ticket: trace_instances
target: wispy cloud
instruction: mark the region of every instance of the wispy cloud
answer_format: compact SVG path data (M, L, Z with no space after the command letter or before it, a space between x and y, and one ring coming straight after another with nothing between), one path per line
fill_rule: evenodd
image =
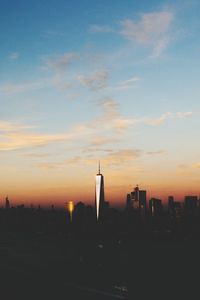
M167 112L163 114L160 117L152 119L147 119L145 122L147 125L158 126L162 124L168 119L172 117L172 113L171 112Z
M42 32L41 36L45 38L48 38L61 37L65 36L64 32L59 31L55 30L47 30L43 32Z
M16 60L20 57L20 53L18 52L13 52L9 54L8 58L11 60Z
M70 80L65 78L61 73L57 73L52 80L52 82L53 86L60 90L66 90L70 89L74 87L74 82L73 84L71 78Z
M103 111L103 112L102 116L97 119L96 122L100 124L106 129L113 129L118 131L118 133L122 133L123 130L129 127L134 124L136 120L135 120L132 118L127 118L121 115L119 108L119 104L114 100L111 98L107 98L100 101L99 100L99 105L102 107Z
M144 47L148 47L152 49L151 57L154 58L159 57L165 50L168 46L171 40L171 31L174 18L174 12L167 10L160 10L162 11L157 11L145 13L140 13L137 20L135 19L124 19L120 21L120 29L118 30L112 28L112 27L105 25L91 25L89 31L92 33L113 33L120 34L124 38L136 44Z
M170 38L169 35L169 31L171 27L174 16L173 12L167 11L159 11L161 12L144 13L140 15L140 20L136 21L135 20L127 19L120 22L122 27L120 32L122 36L128 39L141 45L153 47L153 56L158 56L165 50L169 43Z
M78 53L74 52L67 52L62 54L43 57L42 62L41 69L44 71L51 72L53 75L51 79L51 86L52 86L57 89L62 90L67 90L72 88L76 86L77 80L77 78L74 78L73 67L77 65L81 56Z
M41 158L48 157L51 155L48 153L22 153L21 155L25 157L37 158Z
M143 119L143 122L148 125L154 126L158 126L163 124L166 120L171 119L178 119L190 117L195 114L192 112L178 112L174 113L170 112L167 112L163 114L159 117L157 118L149 118Z
M175 112L177 113L168 112L161 114L161 116L153 118L145 117L146 116L139 118L127 117L123 116L120 112L119 105L116 101L111 98L106 98L106 99L99 101L99 105L102 107L103 113L100 117L96 119L92 126L93 128L101 126L102 130L114 130L118 137L125 132L123 131L135 125L144 124L151 126L159 126L163 124L169 119L174 119L172 120L183 118L191 117L194 113L190 112Z
M102 158L102 162L106 165L123 165L130 162L135 159L141 156L142 152L141 150L135 149L121 149L123 150L119 150L112 153L110 153Z
M200 169L200 162L199 162L192 164L192 167L196 169Z
M62 134L59 133L50 135L51 134L37 133L33 132L34 127L25 125L17 124L10 122L0 122L0 151L5 151L42 146L57 142L78 141L82 140L84 143L82 147L82 150L95 153L94 149L100 150L101 147L110 144L117 143L123 138L125 130L136 124L146 124L152 126L158 126L164 123L169 118L173 119L178 118L178 119L191 116L191 112L166 113L155 119L142 118L138 119L123 117L119 112L118 103L112 99L105 99L98 104L102 106L102 115L88 123L82 123L73 126L70 131ZM155 153L152 152L146 153L150 155L162 153L160 151Z
M89 164L96 165L98 160L100 159L104 166L114 166L123 165L129 163L142 155L142 151L138 149L119 149L121 150L113 151L112 152L107 154L100 157L94 157L90 158L86 157L76 156L72 158L67 160L66 163L71 164L78 164L76 163L85 164Z
M177 112L176 115L178 118L183 118L188 117L193 115L194 113L190 111L191 112Z
M81 151L87 153L85 152L89 152L94 153L96 149L98 151L103 151L104 146L110 144L109 149L113 143L115 144L119 142L123 137L123 133L125 129L126 129L135 122L131 119L126 118L121 115L119 109L119 104L114 100L110 98L106 98L97 102L101 110L100 116L96 117L89 122L76 124L72 129L72 134L78 138L83 144Z
M164 37L157 41L158 42L154 45L153 50L151 57L154 58L160 57L163 52L164 52L168 45L170 40L168 36L166 36Z
M152 156L156 155L160 155L168 153L164 150L158 150L156 151L149 151L145 153L148 155L154 155Z
M137 82L141 80L141 78L137 76L133 76L135 77L132 77L126 80L120 82L116 85L116 89L123 90L133 88L135 87Z
M51 86L52 84L52 79L47 79L41 78L40 80L32 81L33 82L15 83L7 83L0 85L0 93L7 95L11 94L28 92L31 91L40 89Z
M44 68L48 69L52 69L58 72L63 71L64 71L69 67L72 62L78 59L79 59L79 55L76 53L65 53L61 55L57 55L49 57L45 60L45 63Z
M82 152L83 153L92 153L103 152L108 153L113 152L113 149L99 147L95 147L91 146L93 147L88 147L83 149Z
M87 153L104 152L111 152L114 150L107 148L104 147L108 145L110 146L118 143L119 143L120 139L119 137L112 135L106 136L100 135L104 133L97 134L94 136L93 135L89 138L88 145L82 149L82 153Z
M112 143L117 141L117 139L112 137L100 136L95 136L95 137L91 139L91 145L94 146L99 146Z
M34 166L44 170L48 170L61 169L65 166L67 165L64 163L57 163L51 162L53 163L47 162L43 162L45 163L40 163Z
M171 25L173 19L173 15L171 12L167 11L163 11L159 12L147 13L140 14L140 19L139 21L135 21L128 19L126 19L122 21L121 22L122 27L121 34L128 39L135 41L142 44L153 44L160 39L163 35L167 33Z
M90 32L93 33L107 33L114 32L113 28L109 27L111 26L101 25L97 25L93 24L95 25L91 25L89 29Z
M75 140L80 138L83 134L87 135L87 130L80 127L75 127L70 131L66 133L62 134L59 133L55 134L50 134L36 133L29 129L33 129L33 126L20 125L10 122L0 122L0 151L8 151L27 148L31 148L35 147L49 145L47 144L58 142L65 142Z
M108 80L109 76L109 74L107 70L97 70L91 75L87 77L83 75L78 75L78 79L82 85L87 87L92 90L97 90L105 88L107 85Z
M0 121L0 134L7 132L16 132L27 129L34 128L33 126L22 125L11 122L5 121Z
M7 151L33 147L42 146L46 145L53 142L63 141L67 140L68 137L65 135L52 135L38 134L21 132L18 132L14 133L8 133L5 135L1 136L0 147L0 151Z

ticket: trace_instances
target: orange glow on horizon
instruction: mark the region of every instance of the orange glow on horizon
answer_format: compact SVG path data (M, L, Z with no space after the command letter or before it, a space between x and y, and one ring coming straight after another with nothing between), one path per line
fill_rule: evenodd
M34 205L42 205L47 206L52 205L63 207L68 199L74 199L74 203L82 202L86 204L94 206L95 200L95 177L93 171L89 170L84 177L84 183L83 180L83 173L80 177L78 172L69 178L64 172L60 177L51 176L49 179L47 176L42 178L40 177L32 176L28 178L16 176L12 181L7 180L1 183L0 197L0 201L4 206L4 199L8 193L12 205L23 204L27 206ZM111 171L111 169L103 170L105 190L105 200L110 202L110 206L118 206L125 207L127 194L131 192L138 183L139 185L139 189L147 191L147 203L151 197L153 197L161 199L163 203L167 203L168 196L172 195L176 201L184 201L184 196L189 195L194 195L199 196L200 192L199 186L194 178L183 177L173 174L170 179L167 172L156 170L152 176L147 172L132 175L132 168L127 168L122 171L117 169Z

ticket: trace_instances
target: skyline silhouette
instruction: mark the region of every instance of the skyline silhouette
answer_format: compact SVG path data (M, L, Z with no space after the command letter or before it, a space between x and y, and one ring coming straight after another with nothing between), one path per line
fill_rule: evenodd
M156 199L158 195L152 195L148 191L139 189L139 185L137 184L130 193L126 193L121 201L117 202L116 199L111 203L109 200L110 196L104 187L104 177L101 171L100 162L99 160L98 168L98 172L95 178L95 192L93 195L93 200L87 201L82 200L84 199L70 199L66 194L65 198L65 202L55 200L53 201L47 201L43 207L51 207L52 205L56 207L63 208L65 204L71 206L75 204L73 203L83 202L87 205L91 205L95 207L97 218L98 219L101 213L99 212L102 210L110 203L114 207L123 209L125 207L132 207L141 210L146 211L147 205L150 206L150 199ZM174 197L174 195L168 195L163 199L159 200L162 204L165 207L169 206L170 201L173 205L174 202L178 204L183 205L183 204L187 205L187 199L193 198L193 202L200 202L200 195L195 195L193 193L184 195L182 199ZM34 201L27 205L27 198L25 203L12 201L15 205L24 205L32 207L35 206L41 206L42 202L34 202ZM5 207L10 208L10 202L7 194L5 198ZM106 197L104 196L106 192Z

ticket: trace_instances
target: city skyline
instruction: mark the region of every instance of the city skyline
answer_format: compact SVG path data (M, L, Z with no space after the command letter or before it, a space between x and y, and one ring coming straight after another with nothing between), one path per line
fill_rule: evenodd
M169 195L180 201L187 195L200 195L200 146L198 129L200 124L199 83L200 62L199 31L200 24L198 12L200 8L198 1L162 1L154 0L149 3L145 1L94 1L50 1L28 1L22 0L15 3L2 1L0 16L2 25L0 30L2 38L0 53L0 105L0 162L1 166L0 185L0 199L5 199L7 194L13 203L36 204L46 205L53 204L62 206L68 200L85 202L93 205L95 197L94 190L96 164L101 161L105 182L105 198L113 206L123 206L128 192L137 184L146 190L148 199L155 197L166 203Z
M187 204L188 201L193 201L194 198L195 205L199 206L200 200L200 195L190 194L184 195L182 199L178 199L172 195L168 195L166 199L160 199L157 194L152 196L147 190L141 190L138 184L130 191L124 196L126 196L121 202L117 203L115 201L111 202L110 206L110 202L105 200L104 181L104 177L100 169L100 161L99 166L98 172L95 179L95 191L93 197L94 198L92 202L79 199L74 200L64 199L68 201L66 202L57 203L57 201L53 202L53 201L45 203L37 202L20 202L11 201L14 199L10 199L8 195L3 199L0 199L1 203L0 208L6 207L5 209L18 207L19 208L27 208L29 207L33 209L38 207L38 209L45 208L49 209L60 208L69 211L71 215L75 206L81 205L89 207L94 208L96 220L101 220L105 213L110 208L117 208L123 211L124 210L128 209L134 210L140 212L141 216L145 216L147 210L150 210L151 202L153 201L159 202L162 207L169 210L171 206L177 205L183 209Z

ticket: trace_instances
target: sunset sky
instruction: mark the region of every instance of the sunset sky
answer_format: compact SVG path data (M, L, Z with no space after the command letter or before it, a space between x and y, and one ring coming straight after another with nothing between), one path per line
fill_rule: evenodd
M0 206L8 193L12 205L22 202L26 205L35 204L61 205L70 200L94 204L95 177L100 159L105 182L105 196L112 206L125 203L126 195L137 184L143 189L147 190L148 199L153 196L166 201L168 195L174 195L177 200L183 200L184 195L200 195L200 1L196 1L97 0L41 0L19 1L0 0L0 34L1 38L0 61Z

